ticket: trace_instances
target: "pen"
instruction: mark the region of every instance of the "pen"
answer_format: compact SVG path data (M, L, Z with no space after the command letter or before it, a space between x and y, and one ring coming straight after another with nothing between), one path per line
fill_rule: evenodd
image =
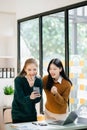
M38 123L32 122L32 124L37 125L43 126L47 126L47 124L45 123Z
M32 123L32 124L37 125L37 123L33 122Z

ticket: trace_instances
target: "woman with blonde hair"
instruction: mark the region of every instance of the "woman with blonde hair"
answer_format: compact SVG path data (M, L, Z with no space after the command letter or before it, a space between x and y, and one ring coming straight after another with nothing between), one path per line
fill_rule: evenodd
M19 75L15 78L14 82L15 84L15 88L14 97L12 105L12 119L13 123L19 123L24 122L37 121L37 112L35 106L36 103L40 102L42 94L42 81L40 77L37 77L37 71L38 65L35 59L31 58L26 60L23 68ZM34 88L38 88L39 91L34 91Z

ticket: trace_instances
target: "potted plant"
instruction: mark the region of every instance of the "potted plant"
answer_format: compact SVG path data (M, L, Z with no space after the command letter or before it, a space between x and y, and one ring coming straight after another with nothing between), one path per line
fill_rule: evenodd
M8 87L8 85L4 87L4 106L8 107L12 107L11 106L13 100L13 96L14 90L13 86L9 85Z
M9 86L5 86L4 89L4 94L7 95L12 95L14 92L14 90L12 86L11 85Z

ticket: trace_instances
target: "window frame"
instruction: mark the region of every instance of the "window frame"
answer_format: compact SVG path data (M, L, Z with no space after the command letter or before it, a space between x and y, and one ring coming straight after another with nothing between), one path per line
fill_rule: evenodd
M81 2L71 5L56 9L42 13L35 15L30 16L22 19L17 20L17 49L18 47L17 52L17 73L21 72L20 71L20 56L21 58L20 51L20 46L21 48L20 41L20 23L25 21L37 18L39 18L39 49L40 47L39 52L39 64L40 62L39 67L39 71L41 76L43 76L43 43L42 34L43 36L42 27L43 29L42 24L42 20L43 16L44 16L56 13L63 12L64 10L65 18L65 24L64 22L65 26L65 71L68 76L69 76L69 20L68 16L69 18L68 14L69 15L68 13L70 9L72 9L80 7L87 5L87 1L82 1L84 2ZM43 99L42 99L40 107L40 112L43 113Z

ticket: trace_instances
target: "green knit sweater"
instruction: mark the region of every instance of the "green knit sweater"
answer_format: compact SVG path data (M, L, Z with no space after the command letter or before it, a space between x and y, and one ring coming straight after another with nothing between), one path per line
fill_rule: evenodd
M34 99L30 99L30 95L33 90L33 87L30 87L28 82L26 78L24 77L18 77L20 76L16 77L14 81L15 85L14 100L13 98L12 109L12 119L15 120L19 121L20 122L34 121L37 120L37 114L35 106L36 103L40 102L41 97ZM40 93L42 96L42 82L41 78L36 77L34 85L35 86L40 88Z

